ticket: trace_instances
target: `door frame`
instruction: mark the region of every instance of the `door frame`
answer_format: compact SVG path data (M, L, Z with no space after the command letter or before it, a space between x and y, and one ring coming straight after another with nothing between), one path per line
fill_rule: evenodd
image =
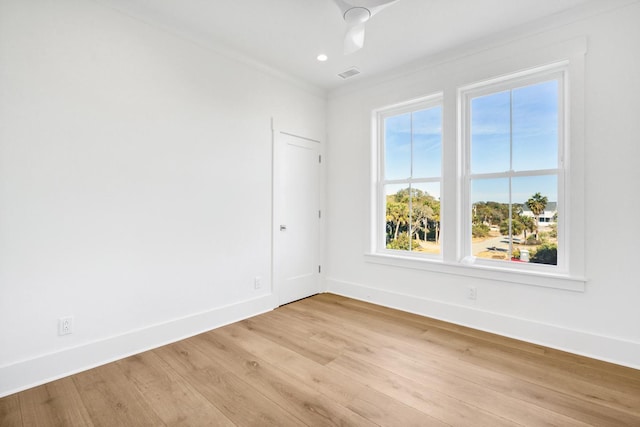
M271 198L272 202L271 217L271 291L277 308L280 304L280 290L276 278L276 235L279 231L278 213L279 203L278 199L279 169L281 153L279 151L280 135L286 135L317 143L317 150L321 158L319 169L319 190L318 198L319 208L322 214L319 221L318 252L318 261L320 266L324 266L325 228L325 171L324 132L284 124L271 118L272 138L272 191ZM324 267L318 274L318 293L326 292L324 280Z

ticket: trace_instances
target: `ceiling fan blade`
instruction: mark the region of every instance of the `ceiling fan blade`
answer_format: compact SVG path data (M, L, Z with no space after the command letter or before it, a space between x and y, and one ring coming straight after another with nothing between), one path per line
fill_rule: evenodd
M364 44L365 28L364 23L358 23L360 24L353 25L348 29L345 35L344 44L344 54L347 55L353 53L362 48Z
M334 4L335 2L343 13L347 10L354 7L360 7L365 8L371 11L372 15L382 9L398 1L399 0L334 0Z
M339 7L348 26L344 41L344 54L346 55L355 52L363 47L365 30L364 25L373 15L400 0L333 0L335 4Z
M375 3L377 4L368 7L369 10L371 14L371 16L373 16L382 10L388 7L397 2L399 0L391 0L389 1L379 1Z

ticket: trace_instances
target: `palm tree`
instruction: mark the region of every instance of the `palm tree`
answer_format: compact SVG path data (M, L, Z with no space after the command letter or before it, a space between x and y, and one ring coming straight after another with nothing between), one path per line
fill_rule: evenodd
M542 196L540 192L536 192L531 198L526 201L526 204L529 208L533 214L536 220L536 239L537 235L539 226L539 216L543 213L546 206L548 202L548 198L546 196Z
M519 215L518 220L522 223L524 227L523 232L524 230L524 240L526 240L527 236L527 232L533 232L536 230L536 226L533 218L523 215Z

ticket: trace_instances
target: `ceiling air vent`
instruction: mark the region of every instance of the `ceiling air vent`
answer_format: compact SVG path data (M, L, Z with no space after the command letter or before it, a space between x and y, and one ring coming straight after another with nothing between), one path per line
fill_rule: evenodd
M352 77L358 74L360 74L360 69L359 71L356 67L352 67L338 74L338 76L344 79L347 79Z

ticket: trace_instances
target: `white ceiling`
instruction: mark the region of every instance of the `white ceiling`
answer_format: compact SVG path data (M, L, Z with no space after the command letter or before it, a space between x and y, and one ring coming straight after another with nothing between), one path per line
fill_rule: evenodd
M346 83L337 74L355 65L363 73L349 81L376 75L405 64L458 47L562 13L585 3L589 0L401 0L377 14L366 24L365 48L351 55L343 56L342 47L345 25L338 7L330 0L99 0L104 3L144 21L155 24L194 40L213 49L247 58L324 89L334 89ZM330 59L322 64L315 59L319 53L326 53Z

